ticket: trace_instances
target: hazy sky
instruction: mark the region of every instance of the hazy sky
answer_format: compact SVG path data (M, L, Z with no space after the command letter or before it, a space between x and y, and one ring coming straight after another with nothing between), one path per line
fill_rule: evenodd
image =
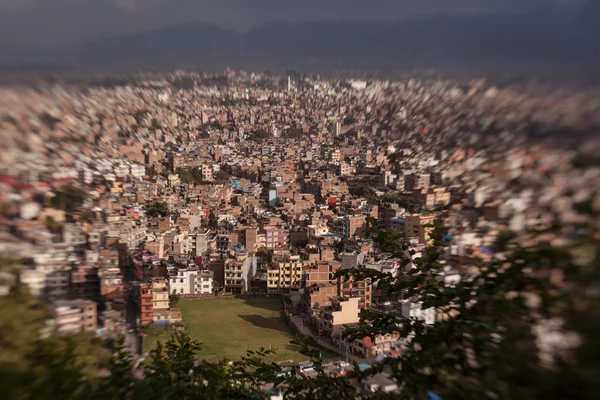
M397 19L417 15L445 13L513 12L555 3L580 0L0 0L0 47L16 47L25 46L38 48L75 45L96 38L141 32L189 22L205 22L240 31L246 30L261 23L279 21L294 22L315 20L364 19Z

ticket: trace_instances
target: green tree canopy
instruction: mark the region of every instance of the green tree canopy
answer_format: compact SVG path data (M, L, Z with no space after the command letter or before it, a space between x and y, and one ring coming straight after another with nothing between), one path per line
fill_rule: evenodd
M404 300L420 304L422 309L434 308L440 317L433 325L426 325L423 320L364 310L361 316L364 324L348 330L349 339L399 333L404 342L400 357L386 359L363 372L355 372L358 383L383 371L398 384L400 391L393 398L422 400L430 390L440 394L443 399L595 399L600 389L600 320L596 314L600 307L600 245L598 241L598 217L594 215L584 227L586 234L553 246L546 239L551 233L562 234L564 227L550 227L531 235L534 243L525 247L517 242L510 254L478 265L477 270L463 276L461 281L445 285L440 279L441 259L446 250L444 243L436 242L437 232L446 230L438 221L434 225L434 245L425 249L419 259L403 240L371 223L370 232L377 246L393 254L403 267L397 276L370 269L338 270L338 279L369 280L376 283L384 301ZM47 312L40 302L31 298L22 286L16 285L7 296L0 297L0 314L16 318L0 318L0 361L2 386L8 399L52 398L147 399L183 398L192 399L267 398L266 385L280 387L287 398L322 399L392 398L382 392L362 393L345 378L333 378L324 370L318 350L310 349L303 337L294 342L302 345L302 353L314 360L316 376L308 377L294 371L286 378L280 375L281 367L264 359L273 349L250 351L238 360L209 364L197 361L201 345L183 332L176 332L166 344L159 343L136 375L133 359L121 344L109 359L82 344L75 338L54 337L38 339ZM550 341L558 332L564 335L557 341ZM268 249L258 249L257 254L267 255Z
M257 129L250 133L248 137L249 140L257 141L261 141L270 137L270 136L269 132L263 129Z
M51 203L54 208L60 209L69 212L73 212L77 210L83 203L87 197L87 194L85 190L69 184L62 187L55 192L55 197L53 197Z
M257 249L255 253L257 257L259 257L269 264L272 262L273 258L273 251L272 249L268 249L264 247L260 247L262 248Z
M167 203L162 201L153 201L149 206L146 212L147 215L152 217L159 216L165 216L169 214L169 207Z
M230 177L229 173L223 170L219 170L215 176L215 179L220 183L224 183L229 181Z

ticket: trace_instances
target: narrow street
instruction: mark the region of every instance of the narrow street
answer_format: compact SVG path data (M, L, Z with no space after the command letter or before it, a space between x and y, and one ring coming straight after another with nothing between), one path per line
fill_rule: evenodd
M312 332L310 328L304 325L302 316L293 315L290 317L293 324L297 327L299 332L308 337L311 337L318 345L335 353L340 355L340 359L345 360L350 363L354 362L361 363L369 363L366 359L355 355L349 352L345 352L341 349L337 347L330 341L328 339L319 337Z

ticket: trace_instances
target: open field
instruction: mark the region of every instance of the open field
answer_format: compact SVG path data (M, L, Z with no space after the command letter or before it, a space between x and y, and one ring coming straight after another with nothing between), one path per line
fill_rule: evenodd
M296 362L307 360L307 357L299 354L299 347L289 343L294 337L285 323L280 316L281 302L278 298L259 298L201 300L197 301L180 301L178 305L182 312L183 319L186 329L190 336L202 343L202 349L198 357L210 361L216 361L225 358L234 359L244 355L247 350L256 350L262 346L266 348L271 346L277 349L277 354L271 359L278 362L288 360ZM169 338L171 331L153 327L145 338L145 346L146 350L153 348L157 340L163 341Z

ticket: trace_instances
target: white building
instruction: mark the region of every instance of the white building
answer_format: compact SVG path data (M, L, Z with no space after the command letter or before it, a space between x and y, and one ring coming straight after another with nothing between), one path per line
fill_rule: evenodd
M121 243L126 244L128 250L132 250L136 249L146 240L146 236L147 232L145 226L138 226L134 224L129 224L129 226L125 225L119 230L119 239Z
M63 242L68 245L76 247L85 246L87 243L87 236L85 232L82 227L77 225L68 223L63 225Z
M169 289L170 293L183 294L211 294L212 292L214 278L212 271L202 270L203 271L193 268L188 269L180 269L176 271L176 274L170 276L169 281Z
M146 173L146 169L145 166L137 164L132 164L130 167L130 174L134 177L139 179L144 177Z
M116 177L123 177L128 176L130 172L130 168L129 165L122 163L115 165L113 171Z
M211 294L212 292L214 277L213 271L204 270L199 272L196 279L196 294Z
M405 318L414 318L419 320L423 320L427 325L434 325L436 317L436 313L434 308L422 309L422 302L416 302L409 300L402 300L402 316Z
M70 282L71 272L70 267L58 268L39 268L22 271L20 278L21 282L28 286L30 292L33 296L40 297L44 296L50 299L55 299L68 298L70 290Z
M361 80L350 80L349 83L352 88L356 90L362 90L366 89L367 85L367 81Z
M169 289L170 293L183 294L195 294L195 277L199 271L195 269L178 269L175 275L171 275L169 281Z

